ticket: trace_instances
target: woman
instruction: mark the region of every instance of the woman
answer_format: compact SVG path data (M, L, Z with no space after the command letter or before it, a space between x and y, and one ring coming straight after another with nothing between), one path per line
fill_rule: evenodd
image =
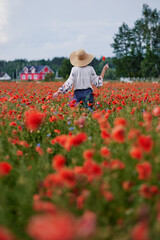
M96 87L100 87L103 85L103 81L104 75L106 71L109 67L107 63L103 68L100 76L97 76L97 75L93 67L87 65L93 60L94 56L94 55L86 53L84 49L79 49L79 50L72 52L70 56L70 61L73 66L74 66L72 69L69 77L62 87L61 86L55 94L54 92L53 98L55 98L60 94L64 94L70 91L72 91L71 90L74 84L74 99L78 102L83 102L85 108L88 107L88 102L91 104L89 105L93 104L94 100L93 91L92 85Z

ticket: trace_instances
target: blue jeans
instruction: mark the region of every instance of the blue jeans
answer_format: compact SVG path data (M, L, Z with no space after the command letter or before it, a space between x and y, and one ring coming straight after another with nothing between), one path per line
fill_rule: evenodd
M82 89L76 90L74 92L74 99L78 102L82 101L85 108L89 107L88 106L88 102L92 104L94 103L94 101L93 90L90 88L86 89Z

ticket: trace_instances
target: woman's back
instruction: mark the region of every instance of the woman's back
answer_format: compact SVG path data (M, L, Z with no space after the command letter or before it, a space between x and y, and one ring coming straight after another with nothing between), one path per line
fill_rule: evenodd
M77 89L83 89L92 88L91 82L92 78L94 75L94 69L90 66L86 66L84 67L73 67L71 73L71 77L73 78L74 84L74 90Z

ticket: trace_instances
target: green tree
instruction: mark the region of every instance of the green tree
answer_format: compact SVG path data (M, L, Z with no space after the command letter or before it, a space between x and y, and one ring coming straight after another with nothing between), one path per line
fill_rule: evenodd
M69 59L67 58L66 57L63 61L61 66L59 70L59 75L65 79L67 79L69 77L71 70L73 66L71 64Z
M142 11L142 18L137 20L134 25L134 26L131 30L125 22L120 27L118 33L114 37L114 42L110 45L113 47L115 55L114 61L116 68L116 72L117 76L134 77L150 77L150 74L154 74L154 76L159 75L159 70L160 50L160 12L156 9L152 10L148 5L144 4Z
M52 73L47 73L45 76L45 77L44 81L51 82L49 81L54 81L55 77L56 76Z
M146 55L145 56L144 60L141 62L141 66L142 76L144 77L148 76L147 77L151 79L153 77L159 77L160 69L160 57L159 59L158 55L154 54L152 51L148 51Z

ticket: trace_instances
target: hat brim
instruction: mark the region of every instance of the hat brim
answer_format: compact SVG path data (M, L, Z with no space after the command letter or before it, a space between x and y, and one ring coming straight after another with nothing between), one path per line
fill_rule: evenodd
M83 67L89 64L94 59L94 55L90 54L87 53L86 58L84 60L80 60L77 58L76 51L75 51L71 53L70 57L70 61L73 66L79 67Z

